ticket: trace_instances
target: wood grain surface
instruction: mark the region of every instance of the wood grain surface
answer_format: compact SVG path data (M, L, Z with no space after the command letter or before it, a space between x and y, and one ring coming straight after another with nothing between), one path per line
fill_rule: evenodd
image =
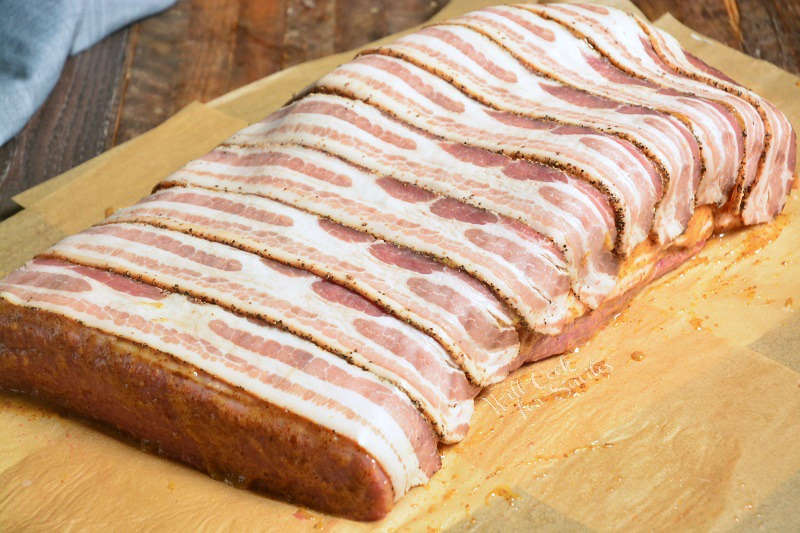
M116 32L88 50L69 59L57 85L46 102L19 135L0 148L0 220L20 209L10 197L156 126L193 100L207 101L247 83L297 63L351 48L422 22L438 11L448 0L180 0L172 9ZM732 47L771 62L791 72L800 74L800 0L633 0L651 20L668 11L685 24Z

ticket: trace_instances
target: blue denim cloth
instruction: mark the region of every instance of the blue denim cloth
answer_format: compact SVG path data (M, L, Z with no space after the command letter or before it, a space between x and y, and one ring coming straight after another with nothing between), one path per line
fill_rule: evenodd
M45 100L57 81L66 58L87 48L105 36L133 21L170 7L176 0L0 0L0 146L22 129L32 115Z

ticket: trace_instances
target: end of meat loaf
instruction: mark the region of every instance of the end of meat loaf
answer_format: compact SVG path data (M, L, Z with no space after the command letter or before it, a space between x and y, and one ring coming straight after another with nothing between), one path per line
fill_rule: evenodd
M0 301L0 386L54 402L81 415L108 423L131 437L157 443L159 452L241 487L264 491L273 496L360 520L378 520L393 506L394 496L391 481L376 461L357 444L291 412L247 394L225 382L161 352L85 326L57 314Z
M0 282L0 387L39 395L92 418L110 423L128 434L157 444L166 454L215 475L246 480L246 485L329 512L366 520L381 517L401 494L426 481L440 466L436 437L429 423L404 394L382 380L307 341L256 320L110 272L53 259L35 259Z

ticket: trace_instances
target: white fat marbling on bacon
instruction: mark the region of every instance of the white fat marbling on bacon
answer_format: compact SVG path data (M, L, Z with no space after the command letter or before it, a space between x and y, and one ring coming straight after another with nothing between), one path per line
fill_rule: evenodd
M366 231L380 238L436 257L451 265L461 268L489 285L501 299L518 312L529 327L538 331L559 331L571 310L570 283L563 257L549 241L516 221L492 214L492 220L474 220L440 209L446 199L419 187L365 171L329 154L307 148L263 145L256 147L220 150L188 165L167 180L267 196L335 220L349 227ZM333 168L352 177L353 185L349 187L334 187L316 177L317 168Z
M700 177L702 164L696 140L684 124L670 116L641 107L632 106L579 90L540 75L528 69L507 50L483 34L464 26L440 25L423 29L373 51L403 58L438 75L474 98L489 106L538 118L549 118L563 123L588 126L603 131L613 132L642 146L664 169L668 180L666 191L658 207L654 230L660 242L667 242L683 233L694 208L693 194Z
M359 295L303 270L298 270L242 250L182 233L141 224L120 223L98 226L63 240L44 253L84 265L111 270L157 286L186 294L265 321L303 337L390 382L408 394L433 423L445 443L454 443L466 436L473 408L473 398L478 392L435 340L403 322L387 314Z
M585 304L596 307L613 288L618 261L611 250L615 241L614 217L603 195L588 183L546 166L522 160L514 161L503 155L449 141L439 140L391 119L378 110L362 102L333 95L310 95L293 105L290 111L247 128L233 137L231 143L257 144L266 142L295 143L327 151L373 171L476 206L522 222L553 241L563 250L573 290ZM555 306L550 312L549 323L566 309L555 299L557 295L547 277L528 280ZM414 149L399 149L398 143L385 140L398 138L414 144ZM380 129L380 136L368 136L365 128ZM527 320L532 315L515 306ZM335 164L336 158L329 158L325 165ZM539 318L528 323L533 325L542 324ZM360 172L351 168L368 179L372 174ZM340 187L339 192L349 194L348 188ZM470 269L467 261L458 265ZM222 167L210 172L226 172ZM523 293L517 293L523 299L529 298Z
M676 74L654 50L646 33L633 16L617 9L567 4L562 6L554 5L528 8L552 17L590 40L593 46L617 66L628 73L646 78L659 86L706 98L722 105L730 111L729 116L741 125L743 137L744 163L739 169L736 188L732 192L737 195L755 181L764 147L765 135L765 126L756 108L741 98L687 77ZM712 187L710 183L705 183L698 196L700 203L719 203L726 200L731 193L727 183L719 187Z
M464 273L407 250L399 250L384 241L270 199L254 195L232 194L190 187L175 187L159 191L132 207L120 210L111 217L110 222L139 221L184 232L232 245L295 267L305 269L351 289L437 339L476 383L486 384L500 380L507 374L506 368L519 354L519 345L514 316L485 286ZM237 182L246 188L262 179L231 176L214 181L221 187L238 188ZM300 194L314 195L324 192L301 188ZM404 205L390 198L389 203L396 209ZM392 219L386 206L386 224L391 225ZM282 183L288 186L291 182L275 181L277 191ZM438 298L439 294L450 294L450 299ZM288 153L303 155L296 150Z
M380 464L392 481L396 499L415 485L425 483L440 465L436 441L430 426L404 394L371 374L298 337L256 321L235 315L215 305L197 303L184 296L166 292L109 272L49 259L36 259L0 282L0 297L13 304L52 312L113 335L139 343L169 354L254 395L355 441Z
M763 157L754 182L743 183L734 200L733 210L741 211L742 220L746 225L767 222L776 216L783 209L794 180L797 149L797 141L796 134L788 118L773 105L754 92L740 85L682 49L679 42L669 34L644 23L640 23L650 37L651 43L661 58L676 72L698 80L725 91L746 101L756 108L765 126L766 132Z
M528 158L562 168L593 184L605 193L616 211L618 235L617 251L623 255L647 237L652 225L655 205L661 198L662 181L657 169L634 145L620 138L586 128L527 118L488 107L470 98L439 77L397 58L367 55L341 66L317 82L316 89L344 94L376 106L374 126L398 135L401 128L410 129L409 125L446 140L502 153L514 157ZM378 108L400 119L404 124L377 112ZM460 105L446 107L439 102L444 99ZM395 150L414 150L409 146L393 145ZM439 95L436 100L427 96L431 91ZM369 130L363 130L362 136L373 135Z
M716 203L723 203L735 182L743 153L741 130L729 111L720 104L628 75L614 66L585 41L577 38L559 23L541 17L527 9L503 6L472 12L451 22L465 25L490 35L527 62L530 68L569 85L621 102L642 106L670 114L685 121L699 142L705 170L696 197L706 203L707 197L713 197Z

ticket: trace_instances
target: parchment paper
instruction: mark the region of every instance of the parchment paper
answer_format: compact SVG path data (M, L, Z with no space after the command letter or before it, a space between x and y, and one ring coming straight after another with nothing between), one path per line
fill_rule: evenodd
M799 530L796 508L800 500L800 284L800 203L794 190L785 212L775 223L714 239L697 258L643 292L616 320L578 351L529 366L486 392L478 402L472 429L466 441L443 450L444 467L427 486L412 490L384 521L368 526L330 517L227 486L184 466L147 453L85 421L65 416L24 397L0 393L0 530L71 528L98 530L189 530L231 527L250 530L403 528L495 531L612 529ZM7 272L53 242L102 218L105 211L137 201L153 184L186 161L201 154L244 125L266 115L307 84L353 55L346 53L300 65L251 84L206 105L192 104L160 127L16 198L26 209L0 225L0 272ZM800 79L699 35L667 16L657 22L681 40L686 48L773 101L800 131ZM496 1L455 0L436 18L446 18Z

